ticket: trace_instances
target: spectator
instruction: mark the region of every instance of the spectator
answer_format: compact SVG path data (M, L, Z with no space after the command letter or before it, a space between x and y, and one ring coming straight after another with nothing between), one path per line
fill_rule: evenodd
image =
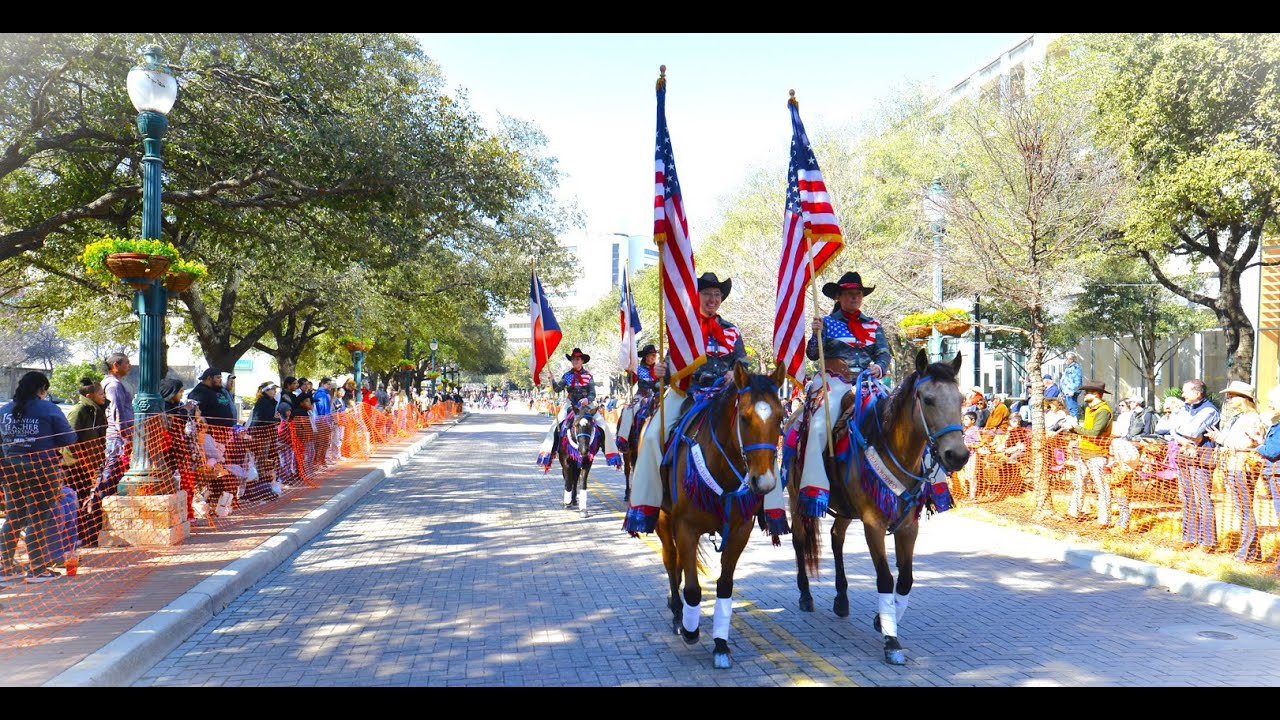
M230 513L236 491L240 480L246 477L246 471L242 466L229 462L225 446L210 431L210 424L199 417L196 422L198 444L201 450L207 481L206 491L208 494L204 502L206 516L210 515L209 508L216 508L217 515L226 517Z
M1100 527L1110 527L1110 487L1107 479L1102 476L1108 454L1112 420L1112 412L1102 396L1109 393L1101 381L1091 380L1081 384L1080 391L1086 404L1084 417L1080 424L1068 430L1082 436L1079 440L1079 457L1092 478L1098 497L1098 511L1097 522ZM1083 522L1083 468L1074 473L1074 485L1067 515L1075 520Z
M1145 407L1145 401L1140 397L1135 396L1129 399L1131 411L1128 428L1124 436L1127 440L1134 441L1141 437L1153 435L1155 430L1156 417L1154 411Z
M309 392L301 392L294 399L293 431L297 437L297 443L302 449L302 456L297 458L299 475L304 477L315 470L315 446L314 439L315 435L313 394Z
M68 468L69 484L76 492L79 503L82 507L91 495L96 479L105 459L105 440L107 428L106 406L107 402L105 392L101 384L90 377L82 377L79 384L80 401L67 415L68 422L76 433L76 445L62 449L64 466ZM86 513L80 513L78 534L81 546L87 544L90 539Z
M991 430L1001 429L1005 427L1010 414L1009 406L1006 405L1007 395L1000 393L995 395L993 406L984 424L983 425L984 429Z
M59 558L53 556L58 524L57 514L66 481L65 474L60 466L61 456L57 449L75 444L76 436L61 409L48 399L49 380L41 373L32 371L23 375L13 393L13 400L0 408L0 446L3 450L3 489L6 513L5 523L0 535L0 585L12 584L22 575L15 558L20 532L25 529L29 569L24 576L27 583L42 583L62 577L51 567Z
M1163 401L1162 408L1162 416L1156 421L1155 432L1158 435L1171 435L1173 428L1173 418L1184 408L1185 404L1183 400L1175 396L1169 396Z
M1005 441L1005 450L1007 462L1011 464L1020 464L1024 462L1030 443L1030 436L1029 429L1018 413L1009 416L1008 430Z
M1064 367L1060 384L1062 395L1069 414L1079 420L1081 411L1078 397L1081 391L1083 376L1082 369L1078 362L1078 356L1073 352L1067 352L1065 356L1067 363Z
M1266 430L1256 409L1252 385L1239 381L1234 381L1222 392L1225 397L1221 429L1208 429L1205 434L1219 447L1223 449L1219 466L1223 469L1225 484L1232 492L1234 505L1241 513L1241 544L1235 558L1243 562L1255 562L1263 560L1259 543L1257 523L1253 508L1255 487L1258 469L1254 463L1258 456L1251 451L1262 443Z
M164 422L161 426L162 430L162 453L169 467L177 472L180 487L186 494L188 520L194 519L194 504L197 476L194 450L192 445L193 439L187 432L188 421L192 420L194 410L189 403L183 403L184 388L181 381L175 378L166 378L159 383L158 392L164 403Z
M1053 437L1066 430L1066 428L1074 424L1067 412L1065 404L1061 396L1046 400L1045 425L1047 437Z
M1270 418L1271 424L1261 445L1256 450L1259 456L1266 461L1262 469L1263 473L1268 479L1269 491L1276 514L1280 516L1280 384L1270 390L1268 394L1268 410L1267 414ZM1277 560L1276 572L1280 573L1280 559Z
M971 387L968 395L962 405L962 412L974 412L976 415L979 404L984 400L984 394L981 387L976 385Z
M1178 477L1183 509L1183 550L1199 546L1207 553L1216 552L1217 540L1214 510L1211 494L1210 468L1214 443L1206 433L1218 425L1220 418L1217 408L1206 398L1204 382L1198 378L1183 384L1183 398L1186 405L1172 417L1171 437L1178 445Z
M249 422L248 432L250 447L260 479L267 484L274 482L278 455L276 451L276 441L280 419L278 412L280 387L272 382L268 381L261 384L256 395Z
M1054 379L1051 374L1045 374L1042 379L1043 383L1043 395L1045 399L1059 398L1063 395L1061 388L1055 384Z
M293 403L296 396L295 391L298 386L298 382L296 378L292 376L286 376L277 394L278 403L277 404L276 412L283 420L288 421L292 419L293 409Z
M305 392L309 393L313 389L311 381L307 377L298 378L298 386L294 393L295 397Z
M222 371L214 368L208 368L201 374L199 383L191 390L190 399L198 403L201 416L210 426L229 428L237 423L231 395L222 385Z
M315 430L315 459L320 466L325 467L329 465L328 452L333 432L332 403L330 393L332 382L330 378L322 377L313 395L313 418Z
M244 418L243 411L243 402L236 392L236 377L233 373L226 378L225 389L230 397L232 408L233 424L240 424Z
M978 428L985 428L986 424L991 412L988 408L988 402L986 397L979 397L974 411L977 421Z
M82 508L90 539L86 546L95 548L102 522L101 515L101 499L106 496L117 494L119 482L129 463L134 416L132 394L121 380L128 375L131 368L129 358L121 353L115 353L107 358L104 364L106 375L102 383L106 400L107 432L105 437L104 462L97 485Z

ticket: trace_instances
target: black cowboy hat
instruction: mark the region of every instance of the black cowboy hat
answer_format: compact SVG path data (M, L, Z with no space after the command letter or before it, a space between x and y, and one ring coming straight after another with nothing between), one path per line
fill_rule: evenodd
M584 364L590 362L590 355L583 353L580 349L575 347L571 354L566 354L566 359L570 360L570 361L576 357L580 358Z
M822 293L829 298L836 299L843 290L861 290L864 296L868 296L875 290L875 286L864 286L859 273L855 272L846 272L835 283L829 282L822 287Z
M638 351L638 357L642 359L648 354L657 352L657 348L650 342Z
M722 300L727 298L731 291L732 283L732 278L720 282L716 274L708 272L701 275L698 279L698 283L697 287L699 292L706 289L717 288L721 290L722 296Z
M1091 379L1081 384L1080 389L1081 392L1086 392L1091 391L1100 394L1112 394L1107 390L1105 388L1105 382L1093 379Z

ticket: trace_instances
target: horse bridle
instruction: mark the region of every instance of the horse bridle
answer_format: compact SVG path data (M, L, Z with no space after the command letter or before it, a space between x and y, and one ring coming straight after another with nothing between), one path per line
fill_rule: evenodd
M932 375L925 374L912 385L913 405L918 408L920 417L927 436L926 447L928 451L929 466L922 465L920 476L905 468L886 443L884 451L903 474L919 483L931 482L930 477L940 464L937 442L940 437L952 432L963 432L963 427L959 424L951 424L943 427L936 431L932 431L923 411L923 406L919 394L919 387L925 383L935 379ZM869 371L864 371L859 375L855 403L857 407L861 407L861 385L863 375L869 375ZM878 433L884 438L879 411L874 413Z
M734 424L736 437L739 449L739 457L745 468L748 467L746 452L758 450L770 450L773 454L775 464L778 450L776 444L760 443L749 445L744 444L741 433L741 396L752 388L747 386L737 389L737 398L735 402ZM711 434L712 439L725 461L740 483L739 487L731 493L725 493L737 496L745 493L749 489L744 472L739 472L735 465L721 445L713 428ZM777 388L771 384L770 389L776 393Z

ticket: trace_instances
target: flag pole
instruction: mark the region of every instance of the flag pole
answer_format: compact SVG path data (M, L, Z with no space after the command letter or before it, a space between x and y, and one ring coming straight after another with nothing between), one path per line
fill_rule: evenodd
M658 362L664 362L665 328L665 267L663 261L663 255L665 254L664 241L658 241L655 233L655 240L659 246L658 260L659 276L659 303ZM664 371L660 384L658 401L660 418L659 456L665 447L665 393L667 389L667 376ZM665 63L660 68L660 77L657 82L656 89L663 89L665 85Z
M819 357L819 373L822 379L823 405L826 422L827 446L833 458L836 451L833 441L829 402L829 387L825 364L824 340L823 333L820 327L817 337L817 342ZM808 231L806 230L803 237L810 271L810 287L815 309L815 318L821 317L821 308L819 304L817 286L818 280ZM794 89L790 89L790 103L798 107Z

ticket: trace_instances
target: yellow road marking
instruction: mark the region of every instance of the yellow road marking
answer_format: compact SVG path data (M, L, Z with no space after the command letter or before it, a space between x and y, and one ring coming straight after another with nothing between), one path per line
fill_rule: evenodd
M740 592L735 592L739 603L751 619L757 620L805 661L830 677L835 684L853 686L858 685L762 611L752 602L743 597ZM742 634L750 640L762 657L776 664L786 673L793 684L799 686L814 686L823 684L808 676L789 658L748 625L742 624ZM608 498L611 511L620 518L625 518L624 504L603 484L595 483L593 489L597 488ZM639 538L661 558L662 551L661 542L643 534ZM705 569L699 569L699 575L707 585L714 586L717 579L710 576Z

